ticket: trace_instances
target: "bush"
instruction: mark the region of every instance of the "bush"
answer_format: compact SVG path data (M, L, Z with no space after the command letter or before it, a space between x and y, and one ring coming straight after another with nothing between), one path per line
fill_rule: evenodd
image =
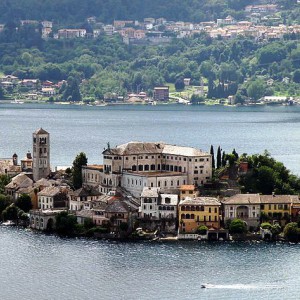
M270 223L266 222L265 222L261 224L261 228L264 229L269 229L269 231L272 227L272 225Z
M235 219L231 221L229 228L230 233L234 233L239 234L245 233L247 230L246 223L239 219Z
M207 230L208 230L207 226L203 225L201 226L199 226L197 230L198 234L202 235L206 235L207 234Z
M299 231L298 224L295 222L291 222L293 223L288 223L285 227L283 231L285 239L286 239L291 242L298 242Z

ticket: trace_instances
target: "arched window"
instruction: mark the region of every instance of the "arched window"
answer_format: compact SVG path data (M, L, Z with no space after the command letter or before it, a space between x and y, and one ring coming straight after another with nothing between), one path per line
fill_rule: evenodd
M191 219L191 218L190 214L186 214L186 219Z
M149 165L144 165L144 169L145 171L149 171Z
M137 170L137 166L135 165L132 166L132 171L136 171Z
M155 171L155 165L153 163L151 166L151 171Z
M185 214L181 214L181 219L185 219L186 218Z
M143 171L143 165L139 165L138 168L139 171Z

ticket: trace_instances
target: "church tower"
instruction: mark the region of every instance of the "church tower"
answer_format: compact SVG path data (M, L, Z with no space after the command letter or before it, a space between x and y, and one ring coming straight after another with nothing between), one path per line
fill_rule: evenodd
M33 133L33 177L34 181L37 181L42 178L46 178L50 173L51 172L50 167L50 140L49 136L50 136L48 132L41 128L39 129Z

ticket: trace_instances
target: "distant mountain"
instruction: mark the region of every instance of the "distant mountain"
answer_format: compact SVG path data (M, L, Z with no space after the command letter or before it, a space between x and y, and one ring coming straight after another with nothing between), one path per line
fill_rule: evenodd
M0 0L0 22L5 23L9 21L18 21L22 19L49 20L59 24L75 24L82 23L88 17L95 16L99 22L110 23L114 20L122 20L127 19L136 20L140 20L146 17L152 17L156 18L163 17L169 20L178 20L196 22L211 20L221 17L226 17L229 13L239 20L239 15L242 15L244 7L254 2L251 0Z

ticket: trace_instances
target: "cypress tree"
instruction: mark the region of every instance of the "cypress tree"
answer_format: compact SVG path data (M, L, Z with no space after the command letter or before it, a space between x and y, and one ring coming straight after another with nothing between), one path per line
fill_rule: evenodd
M212 168L215 169L215 162L214 153L214 149L213 145L211 145L210 152L210 153L212 156Z
M219 145L217 152L217 169L219 169L222 165L221 150L220 146Z
M225 151L223 151L222 156L222 166L225 167L226 165L226 155Z

